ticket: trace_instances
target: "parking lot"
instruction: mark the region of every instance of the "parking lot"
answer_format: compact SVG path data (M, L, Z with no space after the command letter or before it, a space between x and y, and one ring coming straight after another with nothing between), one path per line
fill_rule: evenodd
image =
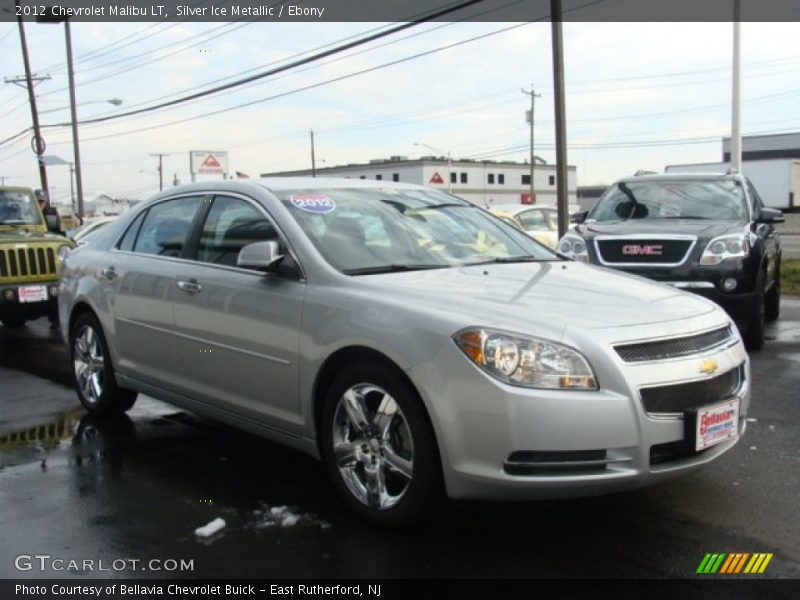
M141 399L127 417L109 420L86 417L69 385L69 366L60 336L42 319L17 330L0 329L0 525L4 542L0 547L0 578L61 577L71 574L34 565L29 571L15 568L17 556L43 554L75 560L159 560L150 566L81 574L91 577L300 577L379 578L471 577L480 578L693 577L706 552L774 553L763 577L800 578L800 450L796 441L800 438L800 299L784 298L782 318L768 329L766 349L752 355L752 403L746 435L733 450L696 475L637 492L577 500L519 503L449 502L435 520L408 531L375 528L348 514L335 498L321 465L307 457L236 430L225 428L150 399ZM193 531L220 516L227 526L214 537L200 542ZM166 561L191 562L191 572L157 570Z

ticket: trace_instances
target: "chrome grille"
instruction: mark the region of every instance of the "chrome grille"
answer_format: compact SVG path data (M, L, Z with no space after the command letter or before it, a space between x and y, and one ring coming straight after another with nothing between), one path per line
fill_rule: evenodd
M19 249L0 249L0 278L6 278L40 276L57 276L55 252L53 248L21 248Z
M732 339L733 333L730 325L697 335L647 342L619 345L614 347L617 353L625 362L637 362L670 359L700 353L724 344Z
M597 236L594 241L598 258L601 264L612 266L676 266L685 262L696 242L696 238L689 236L657 237L639 236L622 237L610 236Z
M640 389L640 394L645 411L650 414L671 414L680 413L725 400L734 396L739 389L744 379L744 366L740 366L718 376L707 380Z

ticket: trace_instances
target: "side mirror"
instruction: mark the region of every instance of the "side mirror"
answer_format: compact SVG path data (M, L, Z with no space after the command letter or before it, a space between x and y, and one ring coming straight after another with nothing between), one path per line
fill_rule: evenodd
M584 222L588 216L589 210L585 211L582 211L574 213L570 215L570 221L576 223L580 224Z
M757 220L762 223L782 223L786 221L784 217L780 210L775 209L771 208L763 207L761 210L760 218Z
M58 216L51 214L46 214L45 217L46 224L48 231L55 233L60 233L59 220Z
M238 267L267 271L275 267L285 256L279 253L279 247L276 241L271 240L248 244L241 249L237 258L237 265Z

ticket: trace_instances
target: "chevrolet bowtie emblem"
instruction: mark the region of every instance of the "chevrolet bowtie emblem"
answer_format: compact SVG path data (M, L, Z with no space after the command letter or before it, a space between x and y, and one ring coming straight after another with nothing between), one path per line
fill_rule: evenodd
M708 358L701 361L699 369L701 373L709 375L713 375L718 369L718 364L716 360Z

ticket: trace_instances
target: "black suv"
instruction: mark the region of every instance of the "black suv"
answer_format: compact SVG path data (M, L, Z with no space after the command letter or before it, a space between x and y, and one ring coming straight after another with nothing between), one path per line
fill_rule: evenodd
M778 319L780 307L780 270L781 246L774 224L784 221L780 211L766 207L750 182L740 174L673 174L633 177L620 180L610 187L591 210L573 215L577 225L563 236L557 250L570 257L643 276L703 295L721 305L737 324L748 348L755 350L763 347L765 321Z

